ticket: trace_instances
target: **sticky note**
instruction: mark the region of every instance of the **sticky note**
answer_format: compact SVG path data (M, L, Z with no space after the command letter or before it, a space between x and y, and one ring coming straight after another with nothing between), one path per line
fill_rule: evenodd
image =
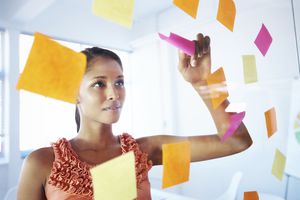
M221 67L213 73L209 75L209 76L207 79L207 83L210 90L212 104L214 109L216 109L221 103L227 99L228 95L227 87L225 81L226 83L225 75L222 67Z
M265 112L265 118L267 129L268 136L269 138L277 131L277 127L276 114L275 109L274 107Z
M259 197L257 192L255 191L250 191L248 192L244 192L244 200L259 200Z
M40 33L34 33L34 41L24 69L18 80L17 89L22 89L56 99L72 103L76 103L76 99L79 87L85 71L86 65L86 57L83 53L78 53L52 40L48 37Z
M264 24L262 24L261 28L255 40L255 44L262 54L264 56L265 56L272 42L272 38L268 30Z
M235 19L236 13L236 9L235 4L233 0L219 0L219 3L217 16L217 20L227 28L231 31L233 31Z
M190 161L191 157L190 142L186 141L176 143L168 144L164 144L162 145L163 155L163 173L162 188L166 188L169 187L188 181L189 179Z
M299 144L300 144L300 130L298 131L296 131L295 134L296 139Z
M198 7L199 3L199 0L173 0L173 4L175 5L189 15L194 18L198 17L197 16Z
M300 128L300 112L299 112L296 117L295 119L294 126L295 130L297 128Z
M230 125L229 127L223 136L221 140L224 141L230 137L237 129L241 123L245 116L245 111L243 112L237 113L232 115L230 118Z
M242 56L243 62L244 80L245 83L250 83L257 82L257 76L256 63L255 56L253 55L244 55Z
M122 199L127 200L134 200L137 196L136 182L135 167L135 160L134 153L131 151L127 153L117 157L102 164L95 167L90 170L92 177L92 181L94 192L94 199L97 200L109 199L112 200L118 200Z
M170 33L170 36L168 37L164 35L159 33L159 37L164 40L166 41L172 45L180 49L185 53L191 56L193 56L195 53L195 44L194 42L180 36L173 33Z
M133 22L134 0L93 0L92 9L93 14L97 16L99 16L105 19L118 24L127 28L131 28L133 23Z
M277 149L276 148L275 156L274 158L272 170L272 174L281 181L283 177L284 170L286 161L286 157Z
M300 125L298 121L295 121L294 126L295 129L300 127Z

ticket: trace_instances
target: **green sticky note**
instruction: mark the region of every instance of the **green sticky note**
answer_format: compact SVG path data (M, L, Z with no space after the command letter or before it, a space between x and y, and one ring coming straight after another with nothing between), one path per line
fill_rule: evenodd
M253 55L243 55L242 58L243 58L243 62L244 78L245 83L250 83L257 82L257 76L256 63L255 56Z
M274 158L272 170L272 174L281 181L283 177L284 170L286 161L286 157L277 149L276 148L275 156Z
M296 131L295 134L297 142L300 144L300 130L298 131Z

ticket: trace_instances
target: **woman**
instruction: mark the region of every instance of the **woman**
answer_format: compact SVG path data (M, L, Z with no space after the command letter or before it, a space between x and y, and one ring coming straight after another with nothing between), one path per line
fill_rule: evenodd
M219 136L223 134L229 126L231 113L224 112L229 103L225 101L216 109L212 109L211 100L205 97L200 88L205 88L207 78L211 72L210 40L208 36L204 36L198 33L196 42L197 50L195 55L191 57L179 51L179 70L185 80L189 82L208 107L217 128L218 133L204 136L181 137L168 135L158 135L134 139L130 135L125 133L119 136L115 136L112 131L112 124L118 121L125 96L124 79L122 65L118 56L110 51L94 47L83 51L87 58L87 69L80 86L76 108L76 119L78 135L71 140L61 139L48 148L41 148L31 153L25 160L19 183L18 199L92 199L93 191L89 169L104 162L129 151L134 151L136 161L137 199L151 199L150 188L148 173L152 165L162 165L162 144L171 143L187 140L191 143L191 162L206 160L230 155L240 152L248 148L252 143L251 137L243 123L239 126L234 135L222 143Z

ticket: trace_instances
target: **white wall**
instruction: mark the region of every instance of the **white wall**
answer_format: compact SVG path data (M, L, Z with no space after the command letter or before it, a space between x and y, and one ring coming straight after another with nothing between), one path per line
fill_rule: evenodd
M295 25L296 28L295 31L297 39L298 51L298 63L300 66L300 54L299 56L300 52L300 10L299 12L300 8L300 1L298 0L294 0L292 1L293 5L292 3L294 9ZM300 69L299 70L300 72Z
M213 70L223 66L229 87L229 98L231 102L247 102L245 122L254 141L253 146L247 151L235 156L204 162L192 164L190 182L181 185L181 192L187 195L197 197L201 199L213 199L225 191L234 172L240 170L245 173L238 192L239 199L242 199L244 191L253 190L275 194L281 196L285 196L286 176L282 181L278 181L271 173L275 149L277 148L285 154L286 148L289 113L290 89L293 78L299 76L299 72L297 60L295 39L292 15L292 9L289 1L272 1L254 2L236 1L237 14L234 30L233 34L215 20L217 2L203 2L199 10L198 20L194 21L188 20L175 10L169 10L158 18L159 28L166 32L172 31L191 38L198 32L202 32L211 36L212 42L212 58ZM183 81L181 77L176 75L176 99L178 107L177 121L179 134L184 135L215 132L215 128L206 109L191 87ZM258 76L258 83L247 85L243 84L242 55L255 54ZM274 39L266 56L262 56L254 44L254 40L263 22L266 25ZM264 116L264 112L274 106L277 114L278 131L271 139L267 138ZM169 18L172 18L173 24L171 24ZM172 25L165 28L165 24Z
M0 11L0 28L9 28L17 30L27 33L41 32L55 38L70 41L74 41L87 44L97 44L109 48L117 48L129 51L130 49L128 45L130 34L130 29L125 28L113 23L111 23L93 15L91 11L92 0L87 0L85 4L80 0L74 0L70 1L66 0L62 0L58 3L55 2L58 0L46 0L41 4L35 0L23 1L5 1L1 2Z

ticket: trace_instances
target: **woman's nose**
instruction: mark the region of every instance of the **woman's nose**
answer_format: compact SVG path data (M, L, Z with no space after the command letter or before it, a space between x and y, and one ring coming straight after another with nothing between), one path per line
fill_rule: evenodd
M111 88L108 88L107 95L107 99L110 100L115 100L119 98L119 95L117 89L113 87L109 87Z

